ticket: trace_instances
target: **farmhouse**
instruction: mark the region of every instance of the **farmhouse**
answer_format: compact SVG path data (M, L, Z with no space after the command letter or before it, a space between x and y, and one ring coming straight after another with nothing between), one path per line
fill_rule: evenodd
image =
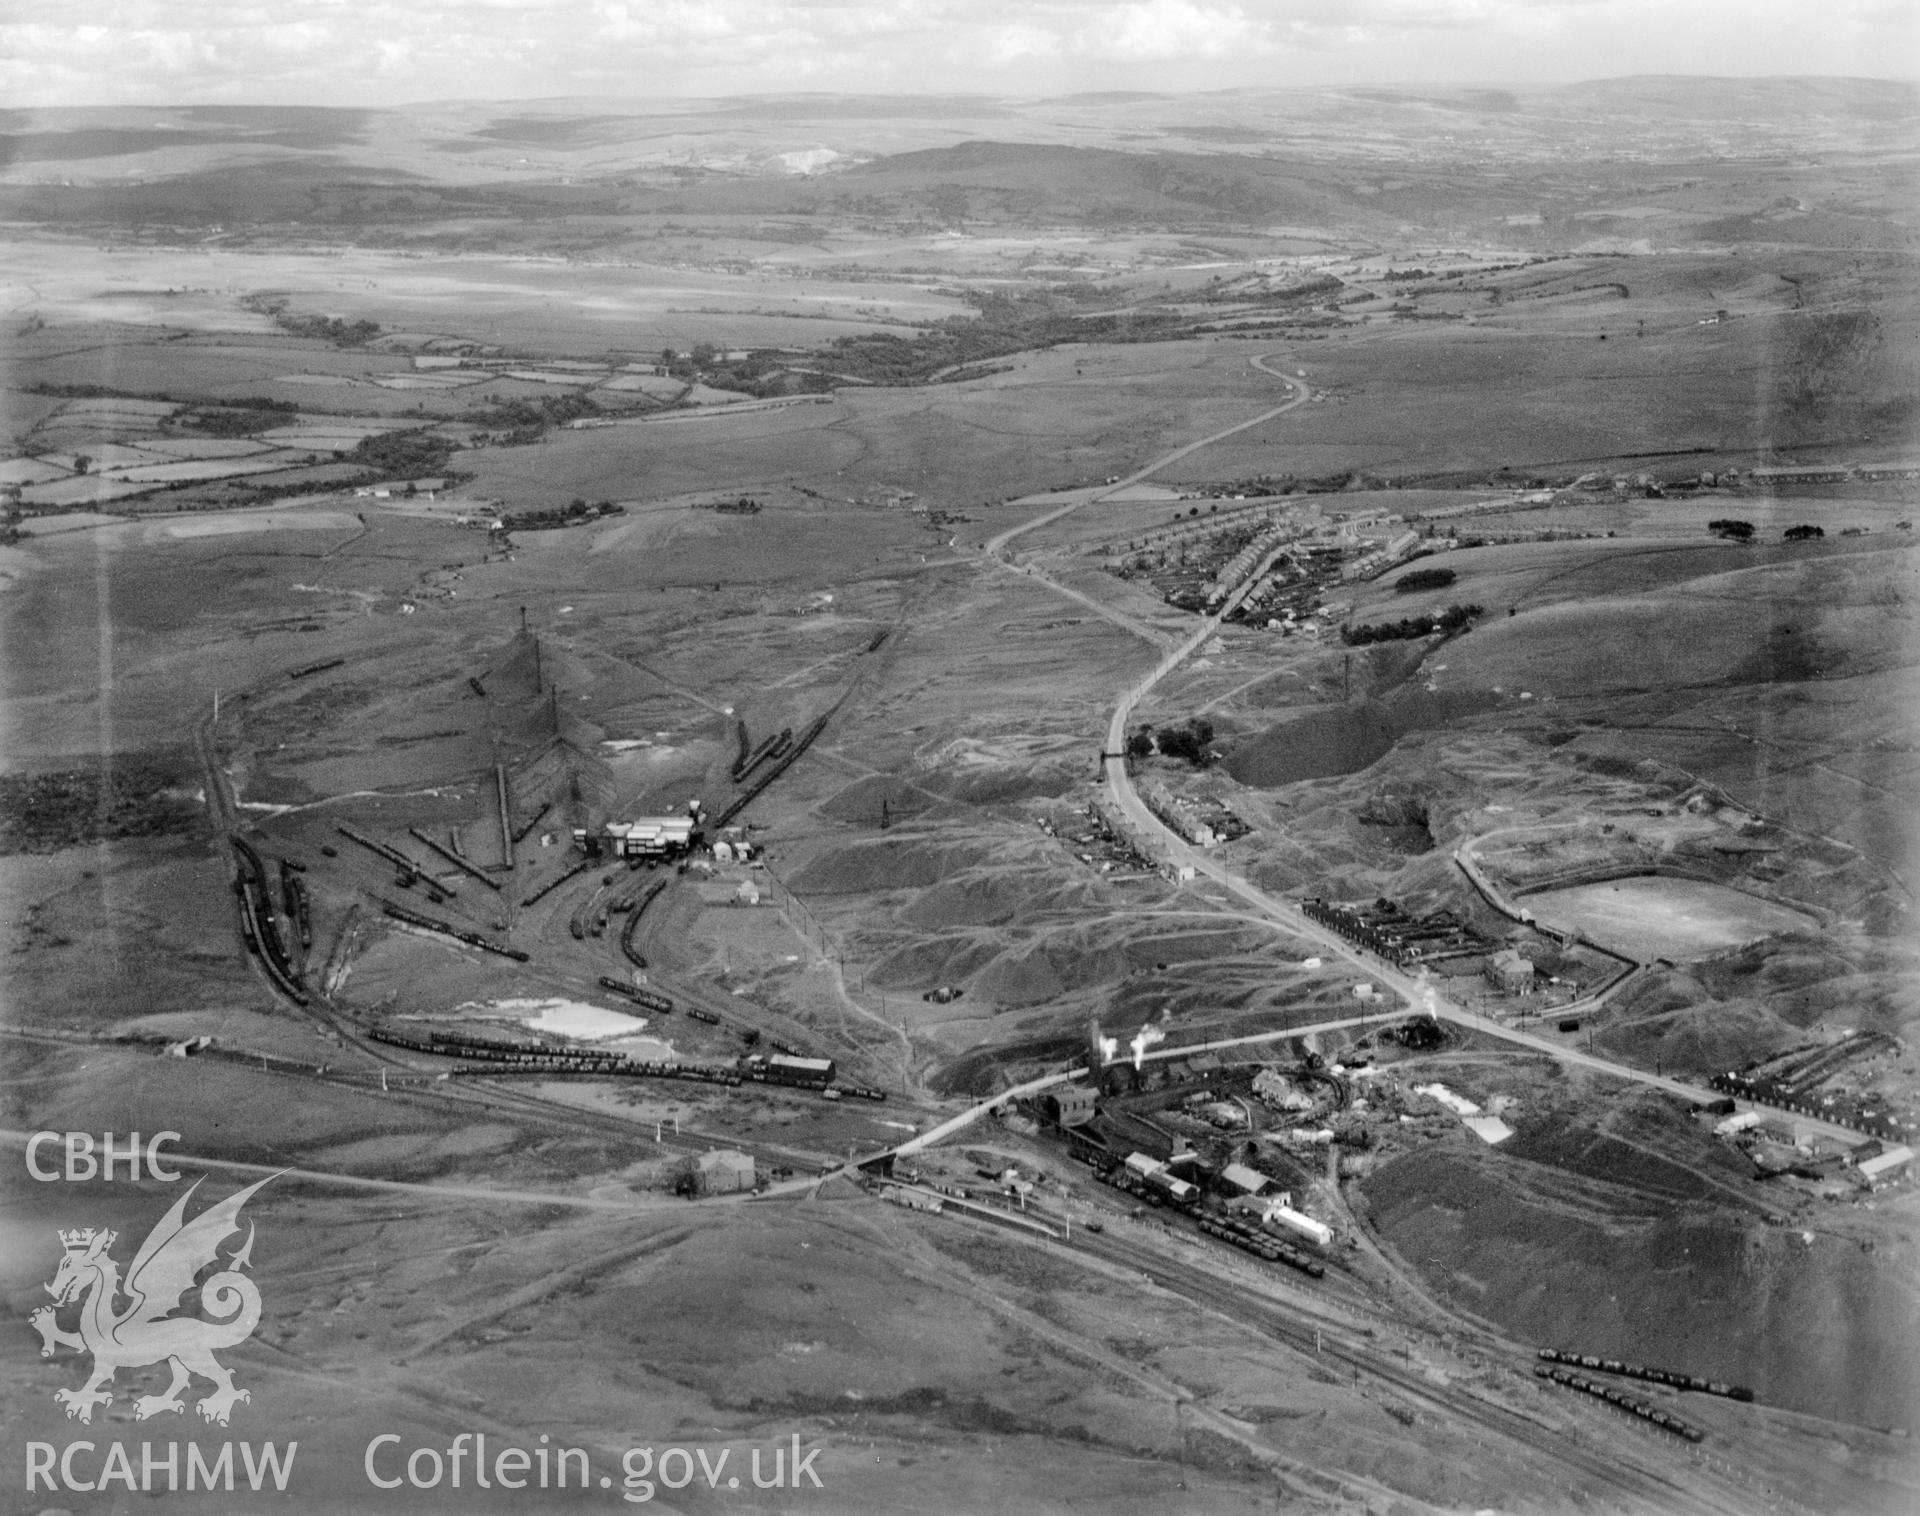
M755 1166L752 1156L741 1151L708 1151L697 1159L695 1178L697 1191L701 1194L733 1193L752 1189L755 1182Z
M1535 971L1533 963L1517 950L1509 948L1500 950L1491 956L1483 972L1488 983L1503 993L1524 995L1532 993L1535 987Z

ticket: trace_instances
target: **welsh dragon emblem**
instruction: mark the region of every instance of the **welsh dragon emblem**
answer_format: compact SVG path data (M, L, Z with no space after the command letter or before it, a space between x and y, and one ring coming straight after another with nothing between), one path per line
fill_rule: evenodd
M222 1262L218 1249L237 1230L239 1209L269 1180L262 1179L186 1221L185 1210L200 1180L183 1194L140 1245L122 1282L117 1261L110 1255L117 1233L90 1229L59 1232L64 1256L48 1289L55 1303L35 1310L28 1320L43 1339L42 1357L50 1357L58 1346L92 1353L93 1371L84 1387L54 1392L70 1417L89 1423L96 1407L112 1403L111 1382L117 1370L169 1362L173 1378L164 1394L136 1397L133 1408L136 1419L186 1410L180 1395L197 1375L214 1383L214 1391L197 1404L206 1421L226 1426L234 1403L251 1400L213 1353L248 1339L260 1321L262 1299L246 1273L254 1238L251 1222L245 1244L197 1287L205 1318L173 1314L204 1268ZM55 1321L58 1310L78 1302L78 1332L62 1330Z

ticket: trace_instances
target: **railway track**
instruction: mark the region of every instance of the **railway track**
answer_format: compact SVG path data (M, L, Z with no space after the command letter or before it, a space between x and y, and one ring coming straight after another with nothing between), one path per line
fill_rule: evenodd
M617 1135L631 1141L650 1143L654 1141L649 1123L600 1112L590 1111L522 1089L488 1081L483 1075L462 1081L464 1097L469 1099L484 1092L482 1103L497 1113L502 1109L517 1109L530 1116L582 1129ZM829 1172L840 1166L839 1156L743 1140L733 1136L687 1129L676 1133L663 1131L660 1145L697 1155L718 1146L751 1152L757 1159L787 1167L799 1164L814 1172ZM449 1094L443 1098L461 1100L463 1094Z
M1077 1238L1075 1243L1096 1256L1141 1271L1161 1287L1214 1309L1234 1322L1297 1351L1327 1359L1386 1384L1408 1400L1469 1423L1486 1433L1521 1445L1530 1452L1559 1462L1614 1498L1630 1498L1637 1509L1662 1511L1663 1516L1749 1516L1749 1506L1731 1499L1712 1499L1657 1472L1632 1465L1615 1450L1612 1455L1581 1447L1526 1416L1474 1396L1436 1386L1408 1365L1396 1364L1387 1352L1348 1341L1352 1327L1300 1322L1253 1291L1174 1262L1148 1248L1108 1234Z
M635 936L645 910L667 886L672 876L662 876L648 885L627 909L627 918L620 932L619 942L623 956L634 966L643 970L648 967L647 960L635 944Z

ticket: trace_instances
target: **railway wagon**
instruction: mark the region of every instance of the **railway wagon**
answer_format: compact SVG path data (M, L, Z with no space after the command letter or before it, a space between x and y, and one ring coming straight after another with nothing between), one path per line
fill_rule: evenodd
M511 1072L556 1072L678 1079L737 1087L743 1082L739 1072L722 1065L695 1065L635 1059L625 1054L523 1041L489 1042L458 1033L430 1032L416 1035L385 1026L368 1031L374 1040L409 1049L486 1065L485 1069L468 1068L454 1071L481 1075L500 1070Z
M1605 1401L1626 1412L1695 1443L1704 1441L1704 1431L1664 1409L1639 1400L1620 1391L1560 1368L1541 1363L1535 1366L1536 1376Z
M1324 1265L1290 1244L1236 1221L1220 1221L1209 1217L1200 1219L1197 1223L1203 1233L1226 1241L1268 1261L1283 1263L1316 1279L1324 1278Z
M1752 1389L1694 1375L1613 1359L1542 1347L1537 1356L1544 1361L1656 1383L1680 1390L1710 1394L1749 1403L1755 1399Z
M750 1071L762 1073L768 1082L803 1088L824 1089L832 1082L835 1070L833 1060L796 1057L787 1054L777 1053L768 1057L751 1056L744 1061Z
M409 911L388 901L381 901L383 913L390 918L518 962L530 961L530 954L525 951L500 944L478 934L456 927L449 923Z
M668 997L633 986L610 976L601 976L598 981L601 986L630 1000L637 1004L661 1014L672 1014L675 1003Z
M792 745L793 737L792 730L789 726L773 736L766 738L751 751L737 757L730 768L729 774L732 781L739 782L767 759L780 756Z

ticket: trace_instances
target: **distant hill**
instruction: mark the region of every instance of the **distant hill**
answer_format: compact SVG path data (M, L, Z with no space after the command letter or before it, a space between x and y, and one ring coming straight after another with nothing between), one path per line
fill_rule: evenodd
M1914 199L1902 161L1920 157L1920 85L1878 79L1637 76L1558 86L1351 86L1180 94L1103 92L1047 98L799 94L711 99L457 101L378 111L279 105L0 111L0 214L18 220L94 224L417 226L436 217L818 215L941 227L1026 224L1265 230L1282 226L1335 237L1461 236L1541 248L1766 243L1890 250L1906 246ZM1578 184L1556 173L1577 162Z
M786 193L828 209L889 201L895 213L921 212L943 220L1125 221L1142 219L1256 225L1274 221L1347 225L1379 219L1360 207L1338 178L1294 163L1256 158L1169 152L1133 153L1112 149L972 140L950 147L898 154L860 164L834 176L791 186Z
M8 163L75 162L218 145L247 158L362 147L369 166L401 167L393 157L441 157L449 174L466 175L465 149L539 148L546 167L610 174L652 165L740 167L746 159L824 146L854 159L957 146L971 139L1145 151L1130 144L1188 138L1216 154L1256 155L1265 146L1327 162L1397 152L1426 161L1461 161L1548 149L1576 157L1755 153L1793 141L1887 151L1920 146L1920 85L1898 80L1815 77L1741 78L1648 75L1553 86L1338 86L1184 94L1108 91L1033 100L966 95L791 94L680 100L551 100L497 104L464 100L377 111L295 106L223 106L41 109L0 112Z

